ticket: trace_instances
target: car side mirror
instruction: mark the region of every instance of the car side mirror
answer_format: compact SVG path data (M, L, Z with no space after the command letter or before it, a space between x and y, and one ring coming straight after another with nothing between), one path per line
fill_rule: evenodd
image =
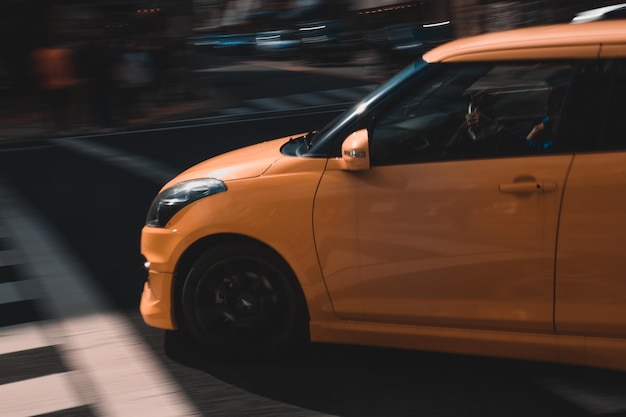
M341 160L343 163L345 169L352 171L369 170L370 168L369 145L369 137L367 129L361 129L349 135L342 144L341 154Z

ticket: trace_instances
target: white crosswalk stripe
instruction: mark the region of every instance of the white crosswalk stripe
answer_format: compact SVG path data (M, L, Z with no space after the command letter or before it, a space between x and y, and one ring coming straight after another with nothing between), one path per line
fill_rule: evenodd
M44 333L39 326L28 323L30 324L25 324L3 327L5 328L0 328L0 355L4 355L10 353L49 346L50 344Z
M355 102L363 98L365 94L372 90L374 86L364 86L367 88L342 89L327 90L322 93L324 94L333 97L338 100L341 100L349 102Z
M77 393L68 375L64 374L53 374L36 378L28 379L23 381L11 383L0 386L0 398L2 398L2 403L0 407L2 417L24 417L55 412L86 405ZM24 409L27 403L28 408Z
M0 414L4 417L22 417L57 412L84 406L89 406L89 402L80 396L72 383L70 372L62 372L25 379L0 385ZM15 325L0 327L0 362L7 355L18 353L27 353L39 349L54 346L41 324L31 322ZM7 314L7 307L27 301L39 301L44 295L42 290L36 279L23 279L13 280L13 276L9 277L7 268L2 268L0 274L5 274L0 277L0 306L4 306L4 313ZM24 261L18 250L0 250L0 266L15 266ZM2 223L0 230L0 236L6 239L10 238L9 228ZM12 367L9 361L9 372ZM56 358L57 363L62 360ZM9 315L12 310L8 308Z
M163 130L180 129L184 127L197 127L202 121L212 125L221 118L244 116L268 112L274 112L323 110L324 107L332 108L332 111L338 111L337 106L346 106L354 104L363 98L378 85L371 84L347 88L287 95L282 97L275 97L252 99L247 100L239 106L220 109L209 115L171 120L167 120L157 123L169 127L150 127L142 130L117 132L104 134L93 134L54 139L54 142L63 146L71 147L80 152L80 147L85 147L82 152L91 154L97 158L96 152L86 151L90 145L75 145L67 143L67 139L79 141L89 137L125 135L141 132L149 132Z
M6 304L16 302L22 300L18 293L17 288L17 284L10 282L8 283L4 283L0 284L0 304Z
M38 287L36 282L32 280L23 280L23 281L0 283L0 304L5 304L18 302L20 301L37 299L41 296L41 292Z
M175 172L171 171L168 167L162 166L154 161L149 161L137 155L128 155L116 150L112 150L107 147L92 143L83 142L74 138L57 138L56 143L84 154L90 155L97 159L106 161L114 165L116 165L124 169L129 169L136 175L155 182L159 184L163 184L175 176Z
M0 307L4 313L14 304L36 303L46 320L0 326L0 365L9 372L0 374L0 417L24 417L49 413L81 410L85 409L90 415L118 417L145 415L157 417L199 415L186 397L166 373L151 352L138 337L124 316L112 309L91 283L89 275L38 215L29 210L0 178L0 198L5 204L0 214L2 237L14 245L15 249L0 251L0 259L8 265L17 265L20 260L20 278L0 276ZM28 357L41 357L53 364L50 373L39 363L28 364ZM36 374L20 378L20 373L10 372L15 363Z
M218 112L225 115L241 115L263 111L284 111L310 107L327 106L356 103L368 93L378 86L374 84L348 88L325 90L314 92L288 95L283 97L276 97L262 98L246 100L243 106L232 108L223 109Z

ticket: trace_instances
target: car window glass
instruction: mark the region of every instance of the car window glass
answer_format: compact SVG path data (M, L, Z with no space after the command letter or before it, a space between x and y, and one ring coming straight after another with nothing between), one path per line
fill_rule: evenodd
M605 147L612 149L626 149L626 60L621 60L612 62L612 77L610 81L609 92L610 95L606 113L606 119Z
M608 60L596 60L585 63L571 86L568 99L569 103L564 118L565 122L561 134L570 138L575 138L577 142L576 149L580 151L594 151L613 148L618 148L626 146L626 139L623 135L626 119L624 115L624 95L626 91L623 62Z
M371 129L371 157L373 165L381 165L466 158L476 158L535 153L552 151L562 104L573 73L573 67L570 63L557 62L549 63L454 64L442 65L442 70L430 77L377 117ZM469 121L468 114L477 115L478 120Z

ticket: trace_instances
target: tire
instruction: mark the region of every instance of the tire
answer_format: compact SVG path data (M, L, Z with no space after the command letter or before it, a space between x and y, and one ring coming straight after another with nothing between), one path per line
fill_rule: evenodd
M186 327L193 337L218 353L238 358L276 355L295 348L308 337L308 325L304 298L294 275L284 261L273 252L257 244L245 243L229 243L208 249L195 263L186 278L182 292L183 311Z

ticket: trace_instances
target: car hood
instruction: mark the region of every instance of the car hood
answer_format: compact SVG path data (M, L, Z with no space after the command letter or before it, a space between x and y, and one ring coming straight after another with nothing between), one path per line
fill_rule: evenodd
M284 157L280 150L281 146L287 141L293 137L301 136L303 135L294 135L249 146L225 153L202 162L186 170L170 181L164 188L177 183L188 180L207 177L216 178L226 181L256 177L261 175L266 171L278 160Z

